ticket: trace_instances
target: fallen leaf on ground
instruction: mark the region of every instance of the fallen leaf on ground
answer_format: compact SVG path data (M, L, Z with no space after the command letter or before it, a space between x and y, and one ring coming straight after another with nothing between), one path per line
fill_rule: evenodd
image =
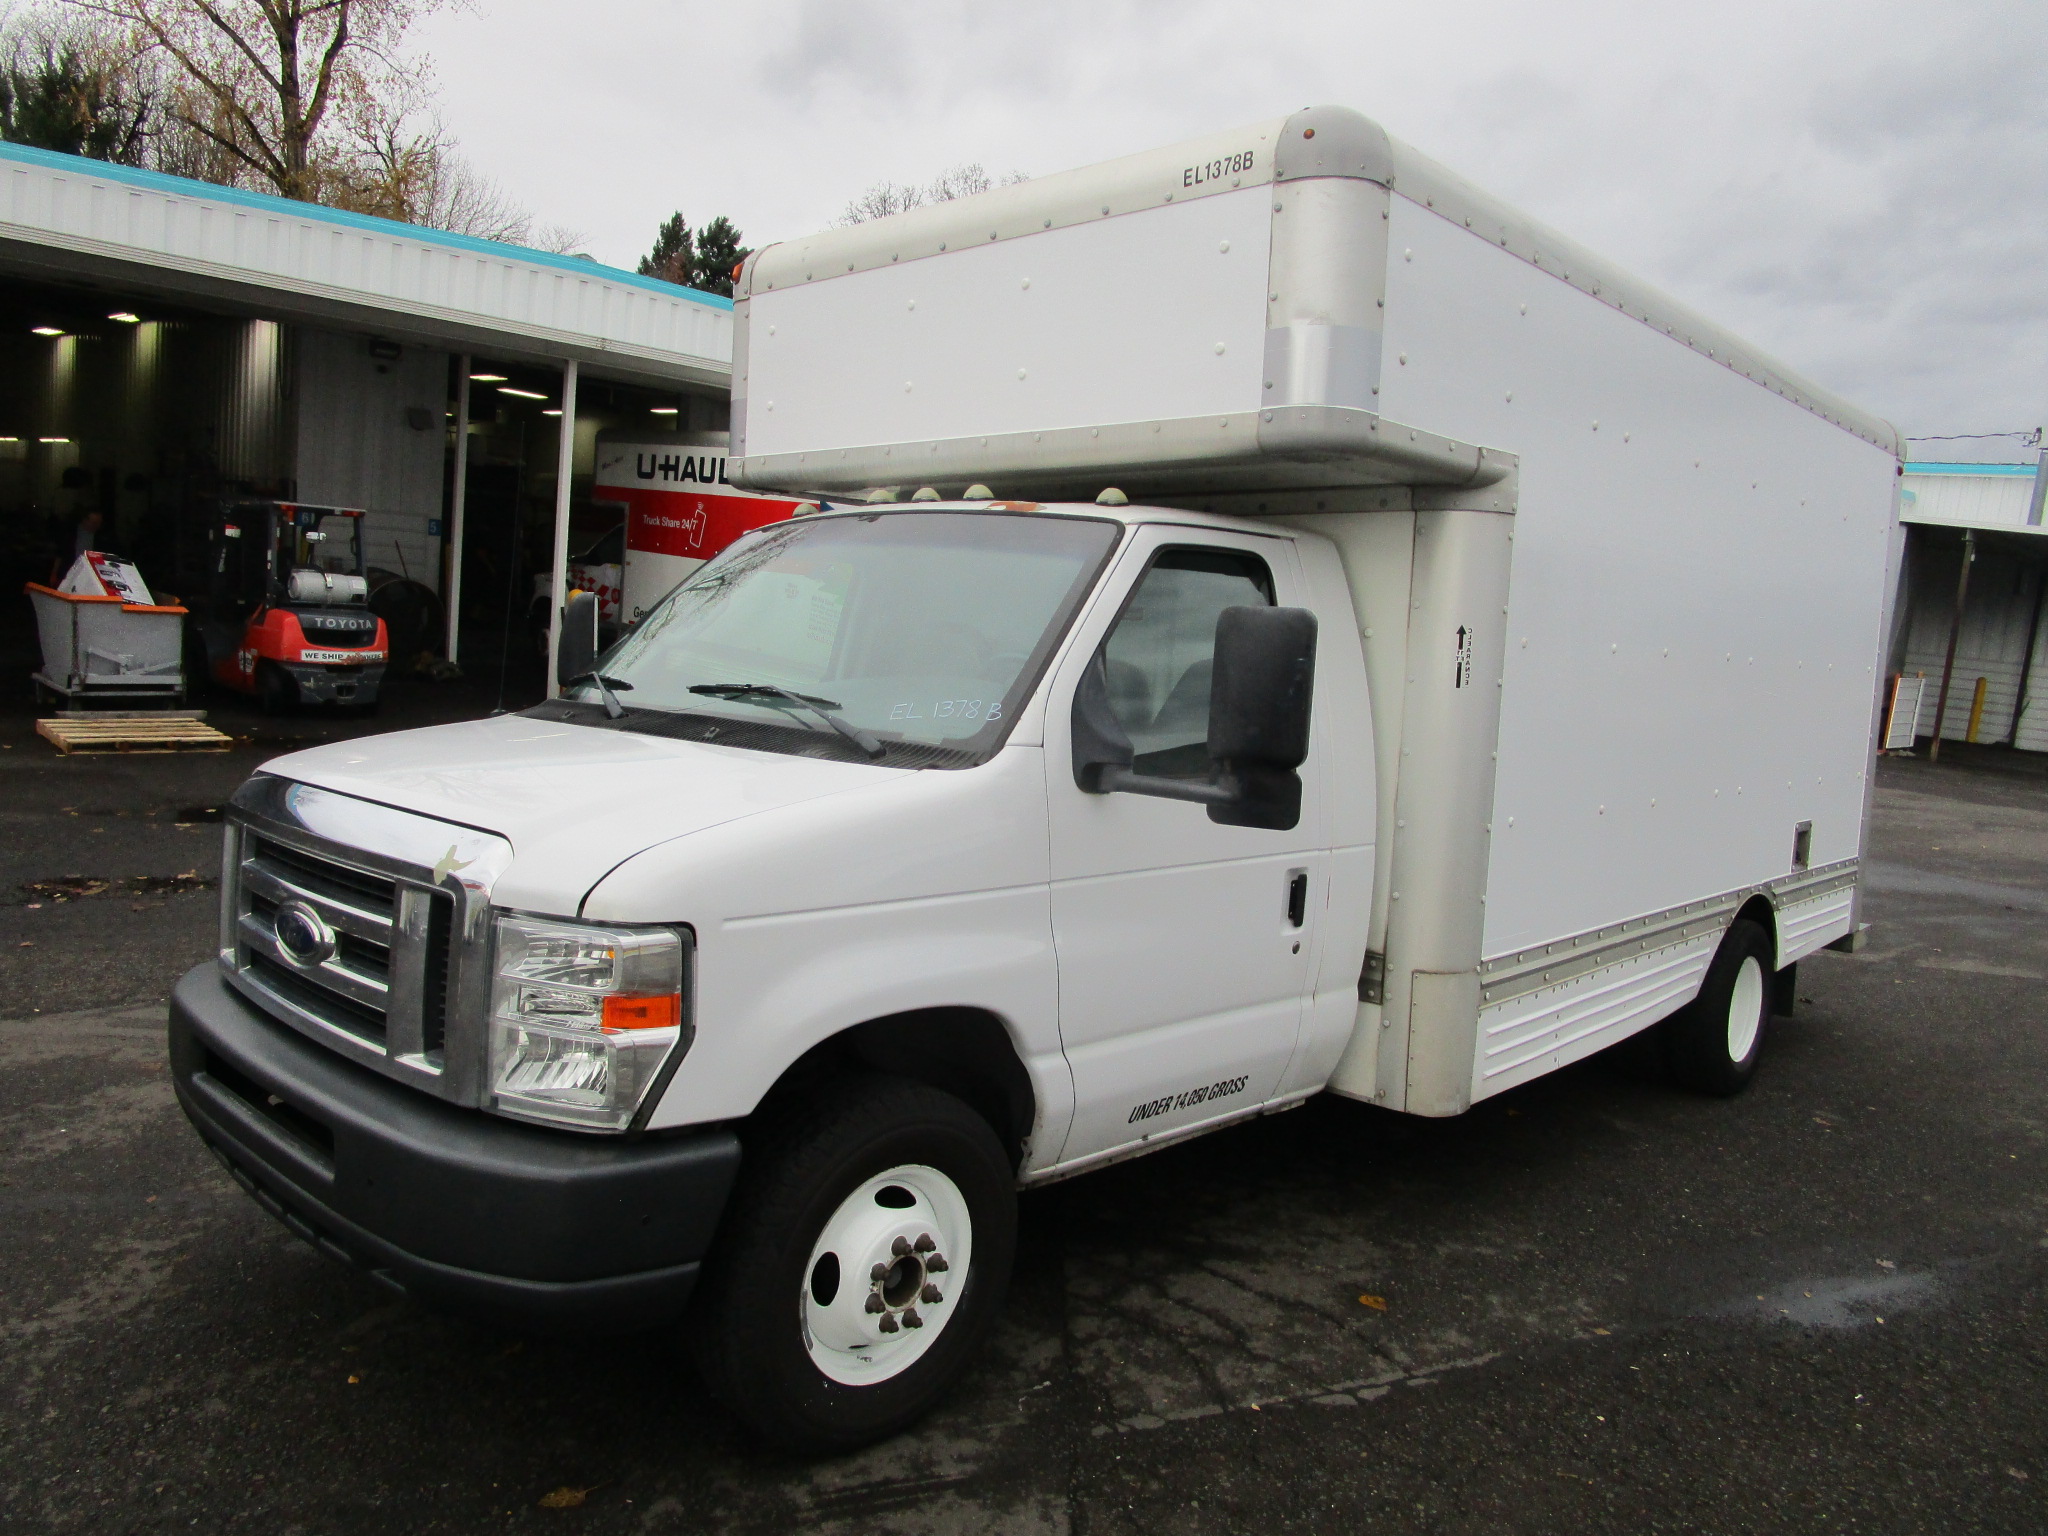
M1384 1297L1370 1294L1362 1294L1357 1299L1360 1304L1374 1310L1381 1311L1387 1310L1388 1304Z
M575 1508L583 1505L592 1488L577 1488L564 1485L542 1496L538 1502L542 1508Z

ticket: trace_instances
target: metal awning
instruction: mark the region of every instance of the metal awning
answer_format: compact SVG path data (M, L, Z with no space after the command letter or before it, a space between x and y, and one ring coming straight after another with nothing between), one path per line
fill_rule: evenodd
M67 283L94 282L130 293L266 319L369 332L389 339L520 362L580 365L586 376L642 385L729 387L733 321L730 300L583 260L9 143L0 143L0 274Z

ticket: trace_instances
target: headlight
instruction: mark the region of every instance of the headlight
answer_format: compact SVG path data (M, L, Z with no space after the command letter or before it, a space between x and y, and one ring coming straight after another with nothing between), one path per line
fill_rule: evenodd
M493 1108L509 1115L596 1130L625 1130L671 1057L687 1048L683 1010L683 943L676 931L666 928L609 928L502 914L496 920L496 956L489 1037L489 1069Z

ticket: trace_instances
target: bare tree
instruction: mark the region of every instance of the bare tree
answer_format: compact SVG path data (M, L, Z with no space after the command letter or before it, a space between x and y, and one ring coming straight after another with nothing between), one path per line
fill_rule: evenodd
M850 202L842 212L838 223L846 227L934 203L946 202L984 192L998 184L980 163L973 161L948 169L924 185L905 185L886 180L874 184ZM1011 171L1000 177L1000 185L1015 184L1029 179L1023 172Z
M415 129L410 117L392 117L388 109L343 116L349 137L315 164L321 173L320 201L333 206L493 240L527 244L532 230L532 216L495 183L480 173L463 157L438 117Z
M245 170L252 180L287 197L318 201L332 186L336 170L322 135L334 117L401 119L421 76L418 61L400 67L395 52L414 21L454 0L65 0L74 8L112 20L127 30L137 48L159 52L174 65L171 114L193 135Z

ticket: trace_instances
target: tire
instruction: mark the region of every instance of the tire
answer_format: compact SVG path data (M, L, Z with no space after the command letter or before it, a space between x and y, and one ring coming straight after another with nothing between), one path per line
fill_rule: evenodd
M741 1177L685 1326L687 1342L711 1390L760 1438L799 1452L843 1452L886 1437L911 1425L939 1400L974 1358L1001 1308L1016 1247L1016 1206L1013 1169L991 1126L961 1100L920 1083L869 1077L808 1100L748 1142Z
M1694 1001L1659 1025L1659 1038L1666 1066L1677 1085L1705 1094L1730 1097L1745 1088L1755 1073L1771 1011L1773 956L1768 933L1754 921L1737 919L1725 935Z
M294 714L300 702L300 693L297 682L284 669L269 661L259 663L256 679L259 705L264 714L278 716Z

